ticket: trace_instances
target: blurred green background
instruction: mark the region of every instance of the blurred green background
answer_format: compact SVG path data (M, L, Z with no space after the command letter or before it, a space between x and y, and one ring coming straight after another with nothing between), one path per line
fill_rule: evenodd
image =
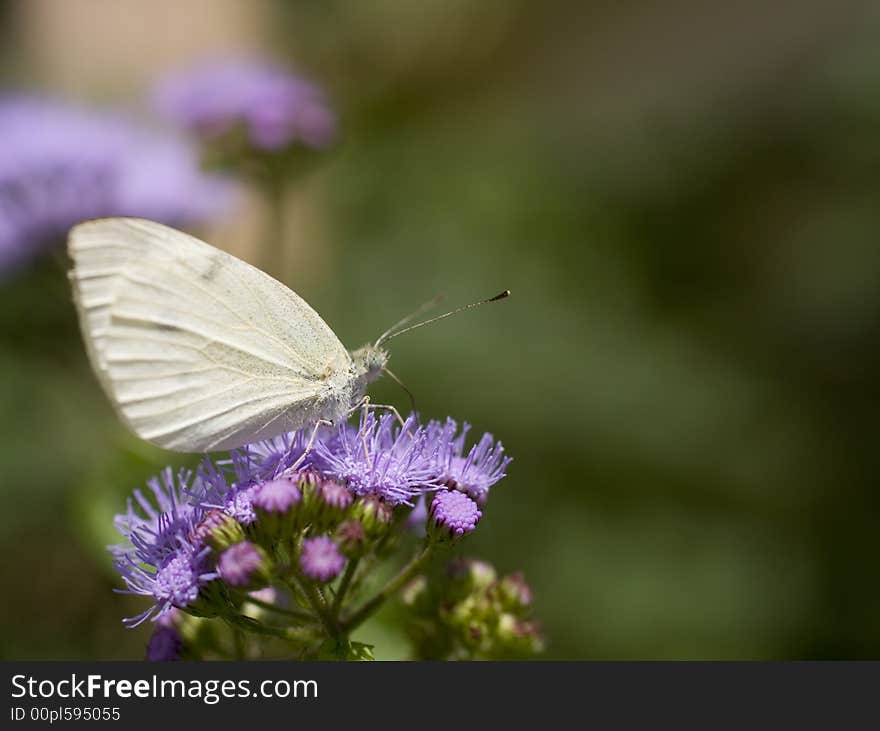
M341 120L342 138L290 195L287 282L308 300L351 348L360 345L439 290L455 305L510 287L514 298L393 341L391 366L415 393L425 416L463 418L501 438L514 460L463 553L488 558L502 571L525 570L548 638L547 658L860 658L880 656L880 555L877 430L880 291L880 12L869 3L819 1L622 3L497 0L316 0L307 2L0 1L0 57L5 84L95 100L137 104L156 75L206 55L247 52L280 58L325 85ZM110 591L118 584L102 546L115 540L110 522L129 492L164 463L181 461L124 435L84 360L59 252L0 285L0 453L2 465L0 655L6 658L141 658L149 628L126 631L119 620L143 606ZM261 211L249 198L230 222L197 233L253 261ZM391 625L369 627L380 657L393 657L400 647ZM373 399L407 405L399 388L380 382Z

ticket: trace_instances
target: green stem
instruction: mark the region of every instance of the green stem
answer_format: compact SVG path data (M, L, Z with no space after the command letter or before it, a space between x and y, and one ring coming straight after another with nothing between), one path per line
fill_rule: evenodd
M315 612L320 618L331 637L337 638L341 635L340 628L336 620L328 610L327 606L315 587L309 581L297 581L295 584L308 600ZM295 579L290 582L294 583Z
M429 542L420 553L413 557L411 561L371 599L345 620L340 623L342 631L347 634L357 627L378 609L386 600L400 589L411 579L430 557L433 546Z
M239 628L247 632L263 635L279 637L286 639L288 635L287 630L283 628L266 625L252 618L242 615L229 614L223 617L224 620L235 628Z
M338 619L340 610L342 606L344 597L348 590L359 564L360 558L355 558L349 561L335 597L331 610L332 616Z
M276 605L256 598L251 596L244 596L243 601L252 604L256 606L291 618L300 620L306 622L313 622L319 619L309 612L301 610L284 608Z

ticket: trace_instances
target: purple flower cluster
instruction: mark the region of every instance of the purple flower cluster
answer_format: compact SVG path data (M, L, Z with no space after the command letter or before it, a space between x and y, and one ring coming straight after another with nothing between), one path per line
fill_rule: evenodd
M272 64L254 60L219 60L205 62L188 71L176 73L160 82L155 93L157 107L162 114L182 127L206 139L218 138L239 125L245 129L249 142L254 148L271 152L285 148L297 141L310 148L324 148L332 142L336 132L336 119L319 87Z
M333 580L345 566L346 556L392 524L392 510L408 511L416 502L428 499L433 530L453 539L474 531L490 487L503 477L509 459L503 456L503 447L487 434L466 453L467 424L460 432L455 421L431 422L423 428L413 414L401 426L393 414L364 413L358 428L345 424L320 430L311 451L306 453L307 435L296 432L231 451L226 459L205 458L194 476L185 470L175 476L169 468L148 483L152 498L136 490L125 513L116 517L116 525L126 542L111 549L128 592L153 598L153 607L126 622L134 626L150 617L160 620L176 607L192 609L204 597L224 594L210 589L221 584L238 589L266 585L270 551L281 541L305 578L320 583Z
M223 211L231 201L232 189L228 181L200 172L195 150L181 140L146 129L125 116L38 97L20 96L0 96L0 272L19 266L62 238L73 224L89 218L122 215L138 216L176 225L205 220Z

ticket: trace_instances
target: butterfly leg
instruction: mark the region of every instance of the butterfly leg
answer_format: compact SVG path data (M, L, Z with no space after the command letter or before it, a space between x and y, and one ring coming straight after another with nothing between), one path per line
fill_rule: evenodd
M290 473L295 472L304 461L311 451L318 432L321 426L332 426L333 422L323 419L319 419L315 424L304 451L290 467L283 471L281 476L285 476Z
M368 395L365 395L359 404L352 408L349 412L350 414L359 409L362 409L365 415L370 409L384 409L392 412L403 429L405 426L405 422L398 410L393 405L379 404L372 404Z
M361 440L364 452L364 456L371 470L373 467L372 460L368 444L367 445L366 435L363 429L361 429ZM365 394L360 403L354 409L362 409L362 424L369 410L370 397Z

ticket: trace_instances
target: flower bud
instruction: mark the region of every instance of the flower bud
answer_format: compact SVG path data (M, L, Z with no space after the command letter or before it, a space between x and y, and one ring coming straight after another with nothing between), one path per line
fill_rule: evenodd
M365 549L367 544L367 537L363 525L358 521L354 519L347 519L340 524L335 533L335 540L342 553L349 558L355 558L363 555Z
M195 541L209 546L220 553L234 544L244 540L245 536L242 526L231 516L218 509L209 510L203 519L195 528L193 532Z
M304 576L317 582L324 583L329 582L339 574L346 563L346 559L340 552L335 542L325 535L303 540L299 561L301 570Z
M472 532L483 515L474 500L461 492L444 490L437 493L432 500L429 512L427 528L429 537L433 540L439 542L450 542L455 541Z
M239 590L253 590L267 585L271 581L272 573L271 562L263 550L258 546L248 541L244 541L231 546L219 556L217 568L221 578L229 585Z
M352 493L342 484L334 480L327 479L322 482L316 494L319 503L318 512L315 522L319 529L327 529L336 525L342 520L353 501Z
M499 596L502 603L513 611L521 610L531 605L533 598L532 590L526 582L522 572L516 572L504 577L499 583L498 588Z
M366 495L355 501L351 508L352 516L361 522L368 538L374 540L384 535L391 525L393 516L391 507L375 495Z
M301 492L293 480L285 477L268 481L258 486L254 492L252 499L253 508L257 517L255 534L260 543L269 548L282 540L292 538L302 526L302 516L299 507L302 500Z
M511 652L521 653L525 652L536 653L543 651L544 643L538 625L534 622L522 620L510 613L503 613L499 616L496 628L496 638L503 648Z
M304 521L311 524L316 532L328 530L336 526L345 516L354 499L352 494L345 485L333 479L326 478L312 471L307 471L300 474L298 483L302 494L302 510L304 514Z
M485 592L497 581L497 574L491 564L481 560L466 558L460 558L450 561L447 567L449 582L447 592L450 601L459 601L474 594L480 594Z

